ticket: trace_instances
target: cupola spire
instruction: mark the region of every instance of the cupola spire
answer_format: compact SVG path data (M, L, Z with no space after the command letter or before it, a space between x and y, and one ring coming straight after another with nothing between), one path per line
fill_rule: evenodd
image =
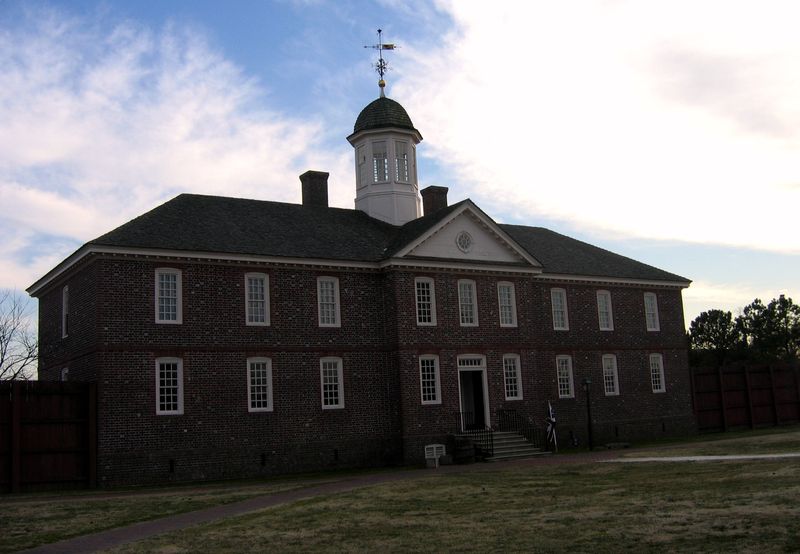
M386 84L384 77L388 67L382 55L383 50L394 50L397 45L384 43L382 37L382 30L378 29L378 44L363 47L378 50L380 58L374 66L379 75L380 96L368 104L357 117L353 132L347 139L353 147L355 155L356 185L355 207L372 217L394 225L402 225L422 215L416 167L416 147L423 138L414 126L405 109L397 102L387 97L384 92Z
M378 84L380 91L380 97L385 97L384 91L386 84L384 77L385 74L388 70L388 63L382 58L382 50L394 50L397 46L392 43L383 43L382 38L382 29L377 29L378 39L378 43L374 45L364 46L364 48L370 48L378 50L379 54L379 58L378 62L374 64L374 66L380 77Z

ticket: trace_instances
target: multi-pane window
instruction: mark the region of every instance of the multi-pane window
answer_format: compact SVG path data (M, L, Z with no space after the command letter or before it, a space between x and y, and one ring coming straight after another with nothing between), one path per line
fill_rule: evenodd
M182 360L179 358L158 358L155 362L156 400L156 413L160 415L163 414L183 414L183 371Z
M261 273L249 273L245 275L246 325L263 326L269 325L270 321L269 314L269 286L268 275Z
M342 363L341 358L321 358L320 363L321 395L323 409L337 409L344 408L344 401Z
M556 288L551 289L551 298L553 325L554 330L569 330L569 325L567 304L566 289Z
M417 325L436 325L435 292L433 279L429 278L415 278L416 311Z
M69 286L64 286L62 290L62 338L68 337L69 327Z
M441 404L439 367L438 356L431 355L429 356L419 356L420 375L421 399L422 404Z
M477 304L475 288L475 282L470 280L458 280L458 287L460 322L461 326L478 326L478 321Z
M337 278L331 277L319 277L317 282L318 286L318 303L319 325L323 327L340 327L339 289L339 282Z
M248 358L247 362L248 370L247 392L248 396L248 411L252 412L273 411L272 367L270 358Z
M520 359L518 355L512 354L503 355L504 385L505 383L505 400L523 400L520 366Z
M556 356L557 378L559 398L574 398L574 390L572 360L571 356L565 355Z
M373 182L383 182L388 180L388 170L387 145L385 141L372 142L373 164Z
M500 282L497 286L498 294L499 318L501 327L517 327L516 303L515 298L515 291L513 283L507 282Z
M597 304L599 325L599 329L609 331L614 329L611 298L610 292L601 290L597 292Z
M602 355L603 379L604 389L605 395L619 395L619 390L618 379L617 362L616 355Z
M656 294L652 293L644 293L644 301L646 325L647 331L660 331L660 326Z
M155 271L155 316L156 323L167 323L180 324L182 321L181 274L180 270L166 268L160 268Z
M649 357L649 362L652 388L653 392L657 393L666 392L664 373L663 360L662 354L651 354Z
M409 163L408 142L396 141L395 144L395 166L396 180L400 182L409 182Z

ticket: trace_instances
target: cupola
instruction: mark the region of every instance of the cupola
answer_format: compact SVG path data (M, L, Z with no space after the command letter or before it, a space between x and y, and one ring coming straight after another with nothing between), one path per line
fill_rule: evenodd
M347 137L355 152L356 191L355 208L365 212L372 217L396 225L402 225L423 215L417 177L416 146L422 141L422 136L414 126L408 114L401 104L385 96L384 91L386 84L383 78L386 65L382 57L377 65L381 78L379 82L380 97L367 105L357 117L353 133ZM394 49L394 45L382 44L379 31L378 50Z

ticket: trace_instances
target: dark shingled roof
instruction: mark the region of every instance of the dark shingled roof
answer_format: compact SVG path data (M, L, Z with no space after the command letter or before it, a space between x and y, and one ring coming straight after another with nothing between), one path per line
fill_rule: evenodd
M643 280L682 282L689 282L689 279L667 272L632 259L543 228L514 225L500 224L499 227L503 230L543 265L544 273L621 278Z
M423 235L468 200L443 208L435 213L411 221L402 226L394 226L375 219L358 210L306 206L275 202L189 194L181 195L92 241L88 245L222 253L293 258L313 258L333 260L375 262L389 258L415 239ZM688 282L687 279L542 228L513 225L498 225L516 242L543 265L544 273L677 282Z
M416 131L410 118L405 109L397 102L385 97L380 97L369 104L361 111L354 126L354 133L364 130L378 129L394 127L412 130Z
M313 207L277 202L188 194L182 194L89 243L95 245L196 251L270 256L333 259L357 261L374 261L382 258L385 247L398 228L370 217L361 211L335 208Z
M392 256L412 241L423 234L429 229L433 227L448 215L469 200L464 200L441 209L432 214L427 215L410 221L398 228L392 241L387 247L386 251L387 257Z

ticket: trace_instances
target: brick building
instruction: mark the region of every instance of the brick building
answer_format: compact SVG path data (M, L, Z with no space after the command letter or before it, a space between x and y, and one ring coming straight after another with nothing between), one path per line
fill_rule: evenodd
M301 176L303 204L183 194L83 246L28 289L40 303L40 379L98 382L98 471L105 485L247 476L335 467L421 462L424 447L466 427L494 427L503 413L543 427L548 400L557 411L561 439L586 440L587 377L595 440L622 440L690 432L694 426L681 294L689 280L542 228L499 224L468 199L448 206L446 187L417 188L416 147L422 139L402 105L382 96L363 109L349 138L355 152L356 210L327 206L327 173L309 171Z

